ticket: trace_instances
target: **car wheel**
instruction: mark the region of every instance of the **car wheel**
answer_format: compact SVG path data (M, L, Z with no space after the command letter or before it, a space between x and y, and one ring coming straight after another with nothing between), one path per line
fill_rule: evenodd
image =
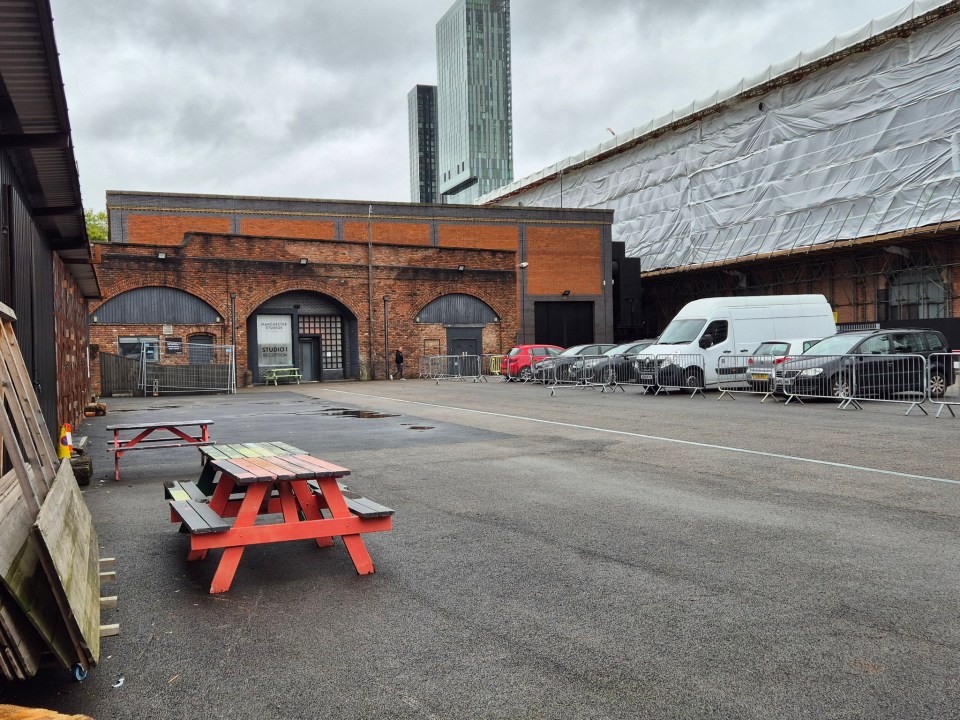
M603 373L603 384L610 385L617 383L616 370L612 367L607 367Z
M943 369L935 366L931 368L929 380L929 393L931 398L942 398L946 392L947 384L947 380L946 375Z
M684 370L683 377L684 387L692 389L704 389L704 378L703 371L699 368L695 367L691 367Z
M520 380L526 382L530 381L533 377L532 371L531 371L530 367L525 367L520 370L519 376Z
M838 373L831 378L828 389L828 393L831 397L838 398L849 398L854 396L855 390L852 380L849 375Z

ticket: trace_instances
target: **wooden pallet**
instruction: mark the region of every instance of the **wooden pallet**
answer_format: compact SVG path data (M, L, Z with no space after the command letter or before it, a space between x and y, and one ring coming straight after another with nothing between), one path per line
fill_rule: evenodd
M101 609L99 543L90 515L75 480L70 461L58 459L13 331L14 313L0 303L0 389L3 393L4 411L0 413L0 603L0 672L9 680L23 680L36 674L42 656L51 654L79 678L99 659L100 617Z

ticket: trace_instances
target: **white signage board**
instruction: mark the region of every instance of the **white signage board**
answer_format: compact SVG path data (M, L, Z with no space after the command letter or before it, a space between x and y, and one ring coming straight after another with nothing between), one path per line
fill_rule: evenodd
M293 366L292 345L292 328L291 315L258 315L257 320L258 363L261 368L289 366Z

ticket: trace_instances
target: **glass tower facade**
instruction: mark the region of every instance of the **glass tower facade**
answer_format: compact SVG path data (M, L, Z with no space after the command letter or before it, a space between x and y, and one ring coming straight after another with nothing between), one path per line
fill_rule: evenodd
M437 88L438 172L439 201L446 203L467 203L512 181L513 172L510 19L509 0L457 0L437 25L438 84Z
M417 85L408 94L409 145L410 149L410 179L411 201L421 203L438 203L437 182L437 86Z

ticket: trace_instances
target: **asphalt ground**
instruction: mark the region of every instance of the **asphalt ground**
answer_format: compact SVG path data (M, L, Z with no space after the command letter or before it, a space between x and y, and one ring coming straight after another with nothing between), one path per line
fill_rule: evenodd
M102 639L101 662L81 684L54 665L32 680L4 688L1 701L107 718L864 718L960 718L960 469L957 465L960 418L904 415L905 406L865 402L863 411L840 411L830 402L783 406L747 396L734 400L566 389L553 398L543 386L409 380L245 390L234 396L108 400L109 414L83 423L94 453L95 479L85 491L105 557L116 557L117 580L102 591L120 596L118 609L103 611L103 623L119 622L121 635ZM396 510L393 531L365 536L377 573L358 577L341 543L320 550L311 541L247 548L229 593L207 595L217 557L187 564L187 539L170 523L161 481L198 477L198 455L193 449L131 452L121 460L121 482L114 483L105 427L114 422L211 418L213 438L222 442L282 440L351 469L350 487ZM390 417L356 417L341 410L373 411Z

